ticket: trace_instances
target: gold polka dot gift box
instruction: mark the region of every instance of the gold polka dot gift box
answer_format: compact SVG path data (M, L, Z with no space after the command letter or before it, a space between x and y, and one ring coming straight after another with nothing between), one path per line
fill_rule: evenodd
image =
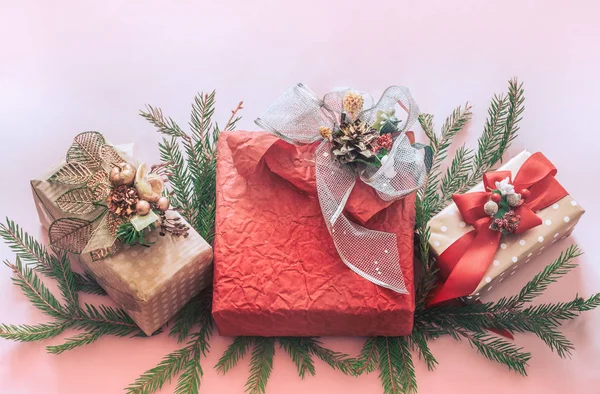
M30 183L41 223L47 229L51 247L76 255L83 269L95 279L112 299L130 315L144 333L150 335L161 327L193 297L209 285L212 279L212 248L178 213L171 209L169 199L164 193L164 166L153 166L150 170L142 163L136 163L132 158L133 145L113 146L98 132L87 132L77 135L64 160Z
M528 263L533 257L540 255L547 246L569 235L580 218L585 211L568 193L555 178L557 171L553 164L541 153L523 151L497 170L484 174L483 181L466 193L452 196L453 202L430 220L430 248L435 256L443 282L435 291L430 302L434 304L461 297L467 300L477 300L481 295L514 274L520 265Z

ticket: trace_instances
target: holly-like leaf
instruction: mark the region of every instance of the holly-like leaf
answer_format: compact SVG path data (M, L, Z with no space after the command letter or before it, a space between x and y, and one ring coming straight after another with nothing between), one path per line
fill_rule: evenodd
M93 222L77 218L63 218L55 221L50 225L49 232L49 236L50 246L74 253L79 254L84 250L92 235L92 228Z
M70 190L60 196L56 201L57 205L65 212L72 214L76 214L80 215L89 213L95 210L97 207L94 203L95 200L93 191L87 187L83 187Z
M63 183L63 184L74 185L86 183L92 176L92 171L87 167L85 165L78 162L70 162L72 163L67 163L63 166L50 177L48 181Z
M102 159L99 152L106 142L102 134L96 132L90 131L88 132L81 133L74 138L74 141L67 153L66 159L67 163L71 163L76 162L84 165L93 171L101 168L102 164Z
M112 167L113 166L121 163L125 161L118 152L112 145L106 144L100 148L100 156L103 162L107 164Z
M511 208L507 201L505 196L504 195L498 204L499 208L497 212L494 216L495 219L502 219L506 213L510 211L512 209Z

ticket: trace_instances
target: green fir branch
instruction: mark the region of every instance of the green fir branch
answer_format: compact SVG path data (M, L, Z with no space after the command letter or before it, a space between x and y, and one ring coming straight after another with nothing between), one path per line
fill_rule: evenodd
M14 284L20 287L22 291L35 307L44 313L55 318L63 318L66 314L64 308L56 298L40 280L33 270L23 265L20 258L17 255L15 264L5 261L5 265L12 269L14 276L12 279Z
M279 337L278 341L280 345L291 358L297 368L299 375L303 380L307 373L314 377L315 374L315 367L309 350L304 341L311 341L311 338L293 337Z
M378 365L379 356L376 337L371 337L366 340L356 361L354 364L354 372L356 375L360 375L364 373L369 373L374 371L377 369Z
M77 290L88 294L99 295L103 295L101 296L107 295L104 289L87 273L81 274L73 272L74 277L76 284Z
M200 363L201 353L197 347L192 350L192 356L183 367L181 375L178 379L174 394L197 394L199 391L201 382L201 378L203 375L203 371Z
M63 344L59 345L49 346L46 347L47 351L52 354L60 354L66 351L72 350L79 347L90 344L94 342L100 338L103 334L102 332L95 330L87 331L76 335L65 340Z
M171 201L175 209L180 212L183 217L190 223L194 222L196 213L194 211L191 196L193 191L191 179L188 171L185 165L185 160L182 153L176 138L174 137L169 139L163 138L162 143L159 143L159 150L161 161L167 163L167 167L170 172L169 179L172 190L172 196Z
M551 264L545 267L542 272L534 276L534 278L526 284L520 292L517 298L508 304L517 305L531 301L542 294L550 284L554 283L577 266L577 264L572 262L572 260L583 254L577 245L571 245L567 250L562 252L556 260Z
M209 288L188 302L181 310L178 314L172 327L169 333L169 336L177 338L178 343L185 341L188 337L193 327L200 321L198 312L203 309L206 309L207 302L206 298L211 289Z
M194 98L192 106L191 120L189 124L196 145L195 150L201 155L208 152L208 138L211 136L208 135L212 128L212 119L215 109L215 101L216 91L213 90L210 94L197 94Z
M415 371L409 346L405 337L378 337L376 340L378 349L379 359L379 375L385 394L395 394L416 393L417 387Z
M126 393L131 394L149 394L154 393L159 390L175 376L181 372L187 364L191 356L191 347L188 346L165 355L158 365L145 372L125 389Z
M473 151L461 145L456 151L454 157L441 182L440 192L442 196L440 200L441 207L436 207L435 211L442 208L451 201L452 195L463 189L467 183L469 178L469 173L472 167Z
M302 346L305 346L310 354L315 356L327 364L332 368L345 374L349 374L353 373L353 368L354 360L344 353L334 351L330 349L323 347L319 340L311 337L312 338L303 338Z
M140 111L140 115L147 120L157 128L157 130L163 134L168 135L174 137L182 137L186 134L183 131L172 118L164 116L161 109L147 105L146 107L147 111Z
M0 224L0 235L18 257L23 261L33 264L37 271L50 278L57 279L57 283L60 291L66 302L68 308L75 310L78 305L78 286L75 275L70 268L70 262L65 251L59 256L51 255L46 248L21 228L13 221L7 218L5 223Z
M241 336L239 337L235 337L232 343L228 347L219 360L215 366L215 368L219 373L224 374L237 365L238 362L244 357L250 346L254 344L254 337L245 337Z
M457 332L469 341L470 345L486 358L492 361L497 362L506 366L512 370L524 376L527 375L526 371L527 363L531 358L531 354L526 352L522 352L522 348L519 348L503 339L488 334L478 333L470 333L465 331L457 330Z
M275 338L261 337L256 337L254 348L251 355L250 366L250 374L245 386L247 390L244 390L250 394L264 394L266 391L266 386L273 367L273 361L275 350Z
M418 352L420 359L423 359L429 370L434 370L438 364L438 362L433 355L427 343L427 339L426 335L422 332L418 330L414 330L408 338L410 344L412 349Z
M40 341L58 336L71 326L70 322L66 321L58 322L34 325L12 325L0 324L0 338L22 342L27 342Z

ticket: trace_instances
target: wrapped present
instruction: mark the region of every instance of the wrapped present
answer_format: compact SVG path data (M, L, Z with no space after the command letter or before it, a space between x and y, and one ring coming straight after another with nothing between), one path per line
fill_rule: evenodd
M162 196L163 183L160 165L149 171L144 165L133 166L132 145L114 147L108 144L100 133L88 132L77 135L64 160L37 179L30 182L42 225L49 230L50 246L78 255L81 265L132 318L147 335L151 335L165 323L191 298L209 285L212 277L212 249L204 239L188 225L179 214L169 209L169 199Z
M430 249L437 257L437 264L444 282L432 296L432 304L463 296L468 300L477 300L483 292L502 282L508 276L513 275L521 265L529 263L532 258L541 254L545 247L569 235L585 210L569 194L555 178L557 171L553 164L541 153L531 153L523 151L496 171L484 174L484 181L465 194L452 196L454 201L429 221L431 230Z
M412 147L404 129L389 138L389 165L365 172L363 178L348 170L347 163L353 159L350 155L334 161L337 127L347 125L344 121L329 123L318 114L325 108L333 118L340 121L340 113L314 98L303 86L298 86L257 122L272 133L242 131L222 133L218 142L214 288L212 312L219 334L229 336L407 335L412 331L414 307L413 248L415 189L422 183L426 172L423 152ZM388 109L399 100L404 102L412 115L417 107L405 97L383 95L389 99L388 106L374 106L373 112L364 112L363 117L381 118L383 112L395 127L399 122ZM346 92L335 92L340 101ZM285 107L297 112L284 114ZM362 127L355 119L352 124ZM412 119L409 115L405 129Z

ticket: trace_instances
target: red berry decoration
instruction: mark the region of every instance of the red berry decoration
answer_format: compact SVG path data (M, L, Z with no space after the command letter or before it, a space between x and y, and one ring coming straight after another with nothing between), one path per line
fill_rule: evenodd
M525 200L528 199L531 193L530 190L526 189L524 189L520 191L521 198Z
M491 200L497 203L499 203L500 202L502 197L501 194L496 193L492 193L491 198Z

